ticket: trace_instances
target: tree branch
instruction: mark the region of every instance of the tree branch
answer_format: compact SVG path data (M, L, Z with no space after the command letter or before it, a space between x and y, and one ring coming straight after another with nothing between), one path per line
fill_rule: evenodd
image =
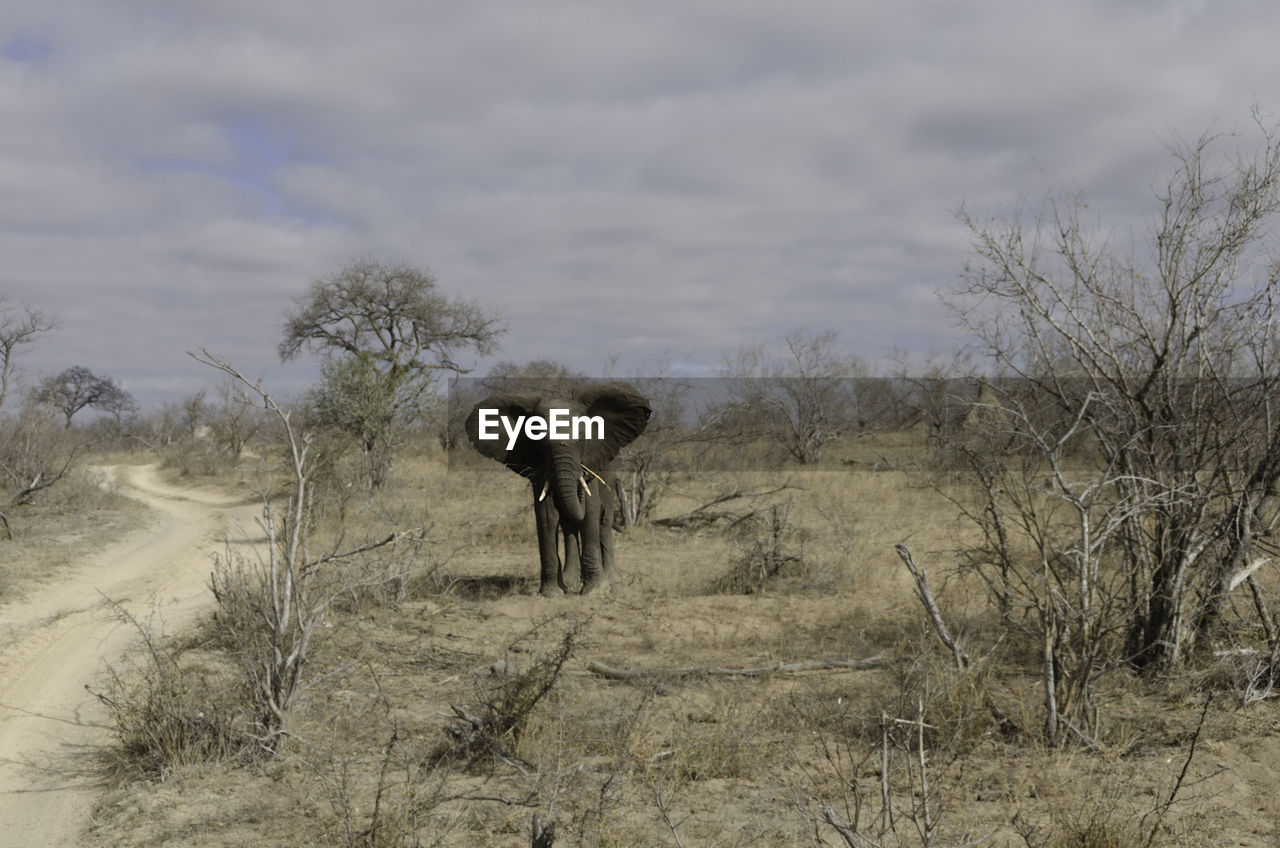
M941 640L952 652L959 668L967 668L971 663L971 659L950 633L943 620L939 609L927 581L927 573L915 564L908 548L904 545L895 545L895 550L906 565L916 582L918 595L928 614Z

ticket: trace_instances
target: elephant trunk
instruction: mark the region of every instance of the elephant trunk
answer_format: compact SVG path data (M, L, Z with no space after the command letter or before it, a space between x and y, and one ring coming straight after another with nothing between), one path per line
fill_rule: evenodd
M581 524L585 518L585 505L580 492L579 481L583 473L581 463L572 445L552 443L553 477L552 490L556 505L562 519L566 519L573 524Z

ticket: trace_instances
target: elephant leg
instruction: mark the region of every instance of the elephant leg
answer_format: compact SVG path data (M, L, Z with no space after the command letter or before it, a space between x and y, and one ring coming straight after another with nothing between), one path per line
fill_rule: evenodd
M562 594L565 590L560 578L561 566L556 534L559 517L554 504L549 497L539 501L538 497L541 492L541 482L536 480L533 484L534 508L539 548L540 566L540 593L545 596L554 596Z
M615 580L614 535L614 522L616 515L617 503L612 494L612 486L600 486L604 490L601 496L600 525L600 539L601 563L603 575L611 583Z
M602 532L601 519L601 510L602 500L600 494L601 484L593 479L590 489L590 494L585 501L586 513L581 532L581 552L582 594L589 593L599 586L603 580L602 550L601 541Z
M561 521L560 526L564 541L564 558L561 573L561 586L567 593L577 588L582 581L581 568L580 540L578 532Z

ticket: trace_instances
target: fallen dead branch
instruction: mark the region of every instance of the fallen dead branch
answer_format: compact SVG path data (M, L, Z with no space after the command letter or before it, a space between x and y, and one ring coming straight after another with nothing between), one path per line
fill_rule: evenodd
M714 509L716 507L739 500L757 501L783 491L796 488L788 480L773 488L753 491L745 491L740 488L719 495L710 501L683 515L656 519L651 522L657 526L679 529L699 529L709 527L721 522L733 527L758 514L759 510L754 508L744 511L736 510Z
M599 659L592 659L588 665L588 671L608 679L627 680L697 676L762 677L775 674L822 670L848 669L863 670L883 667L887 662L881 654L869 658L842 660L816 660L777 664L769 666L741 668L730 668L715 666L693 666L647 669L628 669L612 666Z
M910 551L904 544L895 545L895 550L911 573L917 585L918 596L931 620L940 639L953 652L958 668L967 668L971 663L970 658L948 630L927 581L927 573L914 563Z

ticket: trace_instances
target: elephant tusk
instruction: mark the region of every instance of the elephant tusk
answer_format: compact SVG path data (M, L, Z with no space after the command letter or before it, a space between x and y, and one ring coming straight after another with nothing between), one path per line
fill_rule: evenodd
M579 484L582 490L584 498L589 497L591 493L589 484L586 479L585 475L581 475L579 480Z
M603 484L608 485L603 477L602 477L587 466L583 465L582 468L593 477L594 477L598 480Z
M537 498L537 501L540 503L544 500L547 494L549 486L547 481L544 480L543 486L540 493Z

